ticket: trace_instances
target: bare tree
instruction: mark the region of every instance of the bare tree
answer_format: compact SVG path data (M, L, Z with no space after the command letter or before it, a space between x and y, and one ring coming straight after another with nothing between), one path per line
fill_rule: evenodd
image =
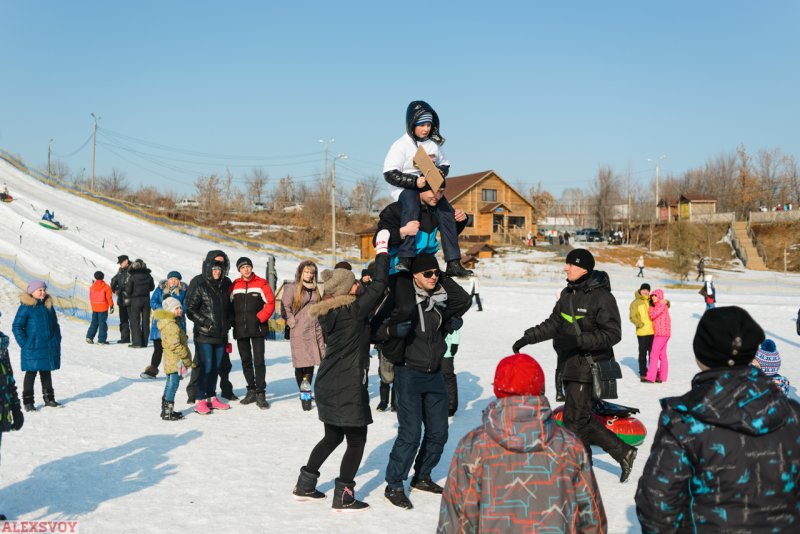
M112 170L111 175L107 177L99 177L97 181L96 188L100 191L109 196L115 198L122 198L129 192L129 188L127 184L127 180L125 172L121 171L114 167Z
M268 181L268 174L261 168L253 168L245 178L247 189L247 194L253 202L262 202L262 201Z
M199 176L195 183L196 197L201 209L207 212L210 216L215 217L221 216L224 210L223 191L221 181L217 174L211 174L210 176Z
M381 185L381 181L377 175L372 175L359 179L349 195L349 206L357 210L367 213L377 206L377 199Z
M610 166L601 166L598 172L596 180L591 187L595 202L595 213L598 227L601 232L605 232L610 226L610 222L612 218L614 206L620 203L621 199L620 188L620 181L619 176L615 174Z
M277 186L271 193L271 197L275 210L280 210L297 202L297 196L294 181L290 175L287 175L279 180L279 184Z
M533 222L539 221L546 217L551 207L555 202L554 196L543 188L540 181L536 186L531 186L528 192L528 199L533 205Z

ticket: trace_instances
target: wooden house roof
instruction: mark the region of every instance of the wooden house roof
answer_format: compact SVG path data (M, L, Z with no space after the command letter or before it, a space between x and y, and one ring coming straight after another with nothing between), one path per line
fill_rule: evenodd
M517 191L493 170L489 170L476 173L446 178L446 197L451 203L455 201L460 197L476 186L481 182L489 177L494 176L501 180L504 184L512 190L525 202L533 208L534 207L526 197Z

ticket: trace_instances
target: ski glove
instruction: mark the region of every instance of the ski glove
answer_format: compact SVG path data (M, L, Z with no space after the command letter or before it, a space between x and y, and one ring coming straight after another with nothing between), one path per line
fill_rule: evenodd
M113 306L109 308L109 314L114 314L114 308Z
M389 230L383 229L378 232L375 239L375 245L376 255L380 254L384 254L388 253L388 244L390 236Z
M532 344L527 336L524 336L519 339L513 344L512 349L513 353L516 354L520 353L520 350L527 345Z
M444 333L449 334L461 329L463 326L463 319L460 317L451 317L444 327Z
M23 426L24 422L24 416L22 410L18 404L11 407L13 421L12 424L12 429L16 431L20 430Z

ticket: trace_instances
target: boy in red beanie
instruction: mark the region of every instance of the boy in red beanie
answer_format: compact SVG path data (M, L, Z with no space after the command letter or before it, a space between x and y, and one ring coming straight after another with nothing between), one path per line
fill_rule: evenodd
M437 532L444 533L472 531L509 533L538 531L579 532L607 532L607 521L591 463L583 444L573 433L559 426L552 417L550 406L544 394L544 374L539 363L527 354L516 354L502 359L497 367L494 382L495 401L491 402L483 414L483 423L461 439L455 451L442 497L440 517ZM554 513L552 503L558 503L559 513Z

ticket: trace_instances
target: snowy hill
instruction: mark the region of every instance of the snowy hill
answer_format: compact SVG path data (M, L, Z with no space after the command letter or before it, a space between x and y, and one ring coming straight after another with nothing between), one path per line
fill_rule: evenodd
M150 350L84 344L87 323L62 315L62 369L53 374L56 398L65 404L61 409L41 408L40 385L36 385L38 412L28 415L22 432L3 434L0 474L0 511L17 520L75 520L81 533L192 531L245 532L432 532L436 527L439 501L434 495L411 493L413 511L398 510L383 499L384 471L397 428L393 413L373 413L364 459L356 481L356 495L373 506L369 512L345 517L330 513L330 499L344 445L323 465L319 488L328 494L327 503L297 504L290 496L298 471L323 433L315 412L300 411L287 341L267 342L267 395L272 407L268 412L235 403L230 411L203 417L191 413L182 387L175 402L188 415L184 421L168 424L157 417L164 380L139 380L139 373L149 361ZM143 221L51 187L0 161L0 183L6 182L16 201L0 205L0 254L66 287L78 279L87 284L96 269L112 275L118 253L145 259L156 279L177 268L187 280L198 273L207 249L223 248L233 261L242 254L253 258L257 272L263 272L268 249L257 251L211 242ZM484 312L468 311L455 365L459 380L460 408L453 420L443 459L432 475L442 483L454 448L460 436L480 423L481 411L492 398L491 382L497 361L508 354L523 330L547 317L563 284L562 263L539 248L485 261L479 265ZM633 267L600 264L597 268L609 271L623 321L623 340L615 349L625 377L620 383L620 403L637 406L650 433L639 454L630 483L619 484L619 466L604 453L595 449L595 468L612 533L639 532L633 501L636 483L648 453L659 411L658 398L685 393L696 370L690 344L704 305L695 290L665 290L672 303L673 336L669 344L670 378L665 384L643 384L638 381L636 365L637 343L633 327L627 320L628 304L640 282ZM800 276L774 273L714 272L721 305L736 304L746 307L776 343L783 356L782 372L796 385L800 383L800 341L793 328L800 301ZM18 303L18 288L0 276L0 329L9 334ZM554 351L549 343L526 348L547 370L547 391L553 391ZM303 252L276 255L280 277L290 278ZM71 229L57 232L40 227L37 223L46 207ZM237 394L243 394L245 383L235 351L232 378ZM653 289L671 282L666 272L646 272ZM377 365L372 366L369 385L375 408L378 391ZM19 349L12 339L12 362L19 370ZM118 329L110 328L110 340L118 340Z

